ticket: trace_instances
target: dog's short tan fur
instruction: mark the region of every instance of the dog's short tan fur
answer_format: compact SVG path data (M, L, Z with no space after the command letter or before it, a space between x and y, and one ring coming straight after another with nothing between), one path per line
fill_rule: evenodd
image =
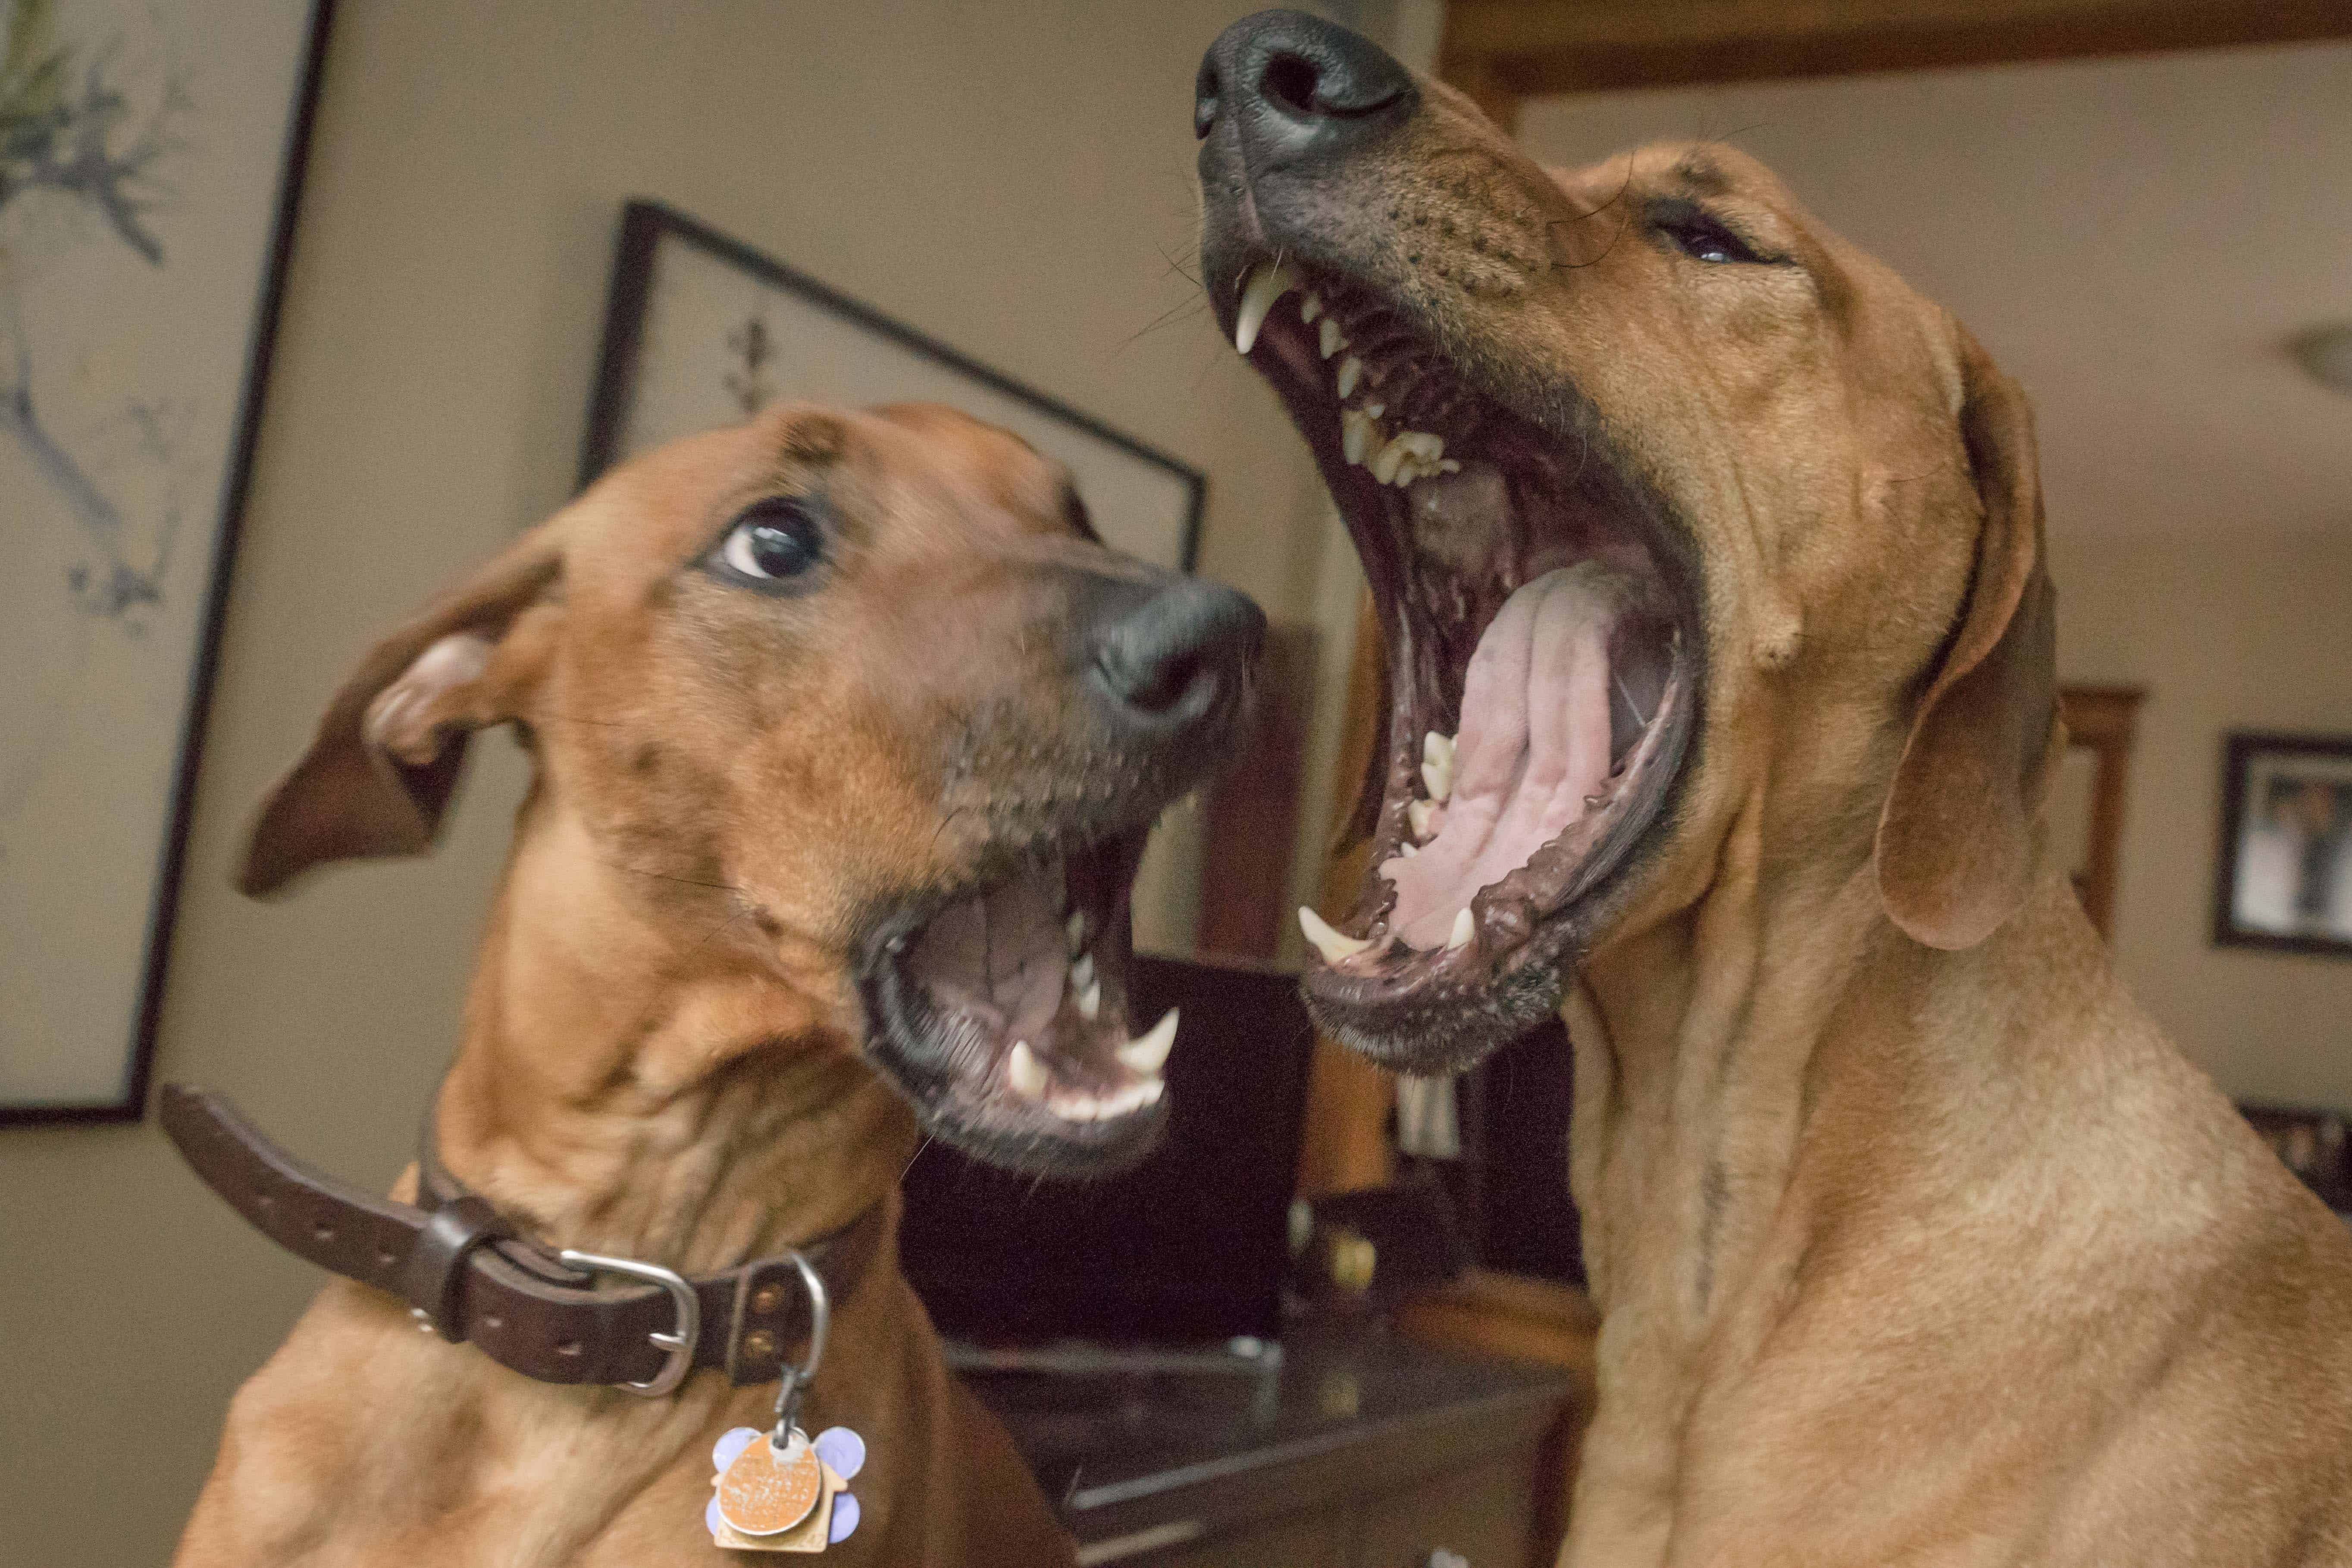
M1530 415L1585 398L1616 456L1667 500L1702 564L1706 660L1702 727L1681 798L1616 893L1568 995L1576 1103L1570 1163L1600 1328L1598 1409L1584 1445L1562 1562L1577 1568L2352 1563L2352 1241L2129 999L2042 840L2041 808L2059 748L2035 453L2024 396L1948 314L1822 226L1755 161L1720 144L1655 146L1573 173L1538 169L1458 94L1427 81L1408 118L1253 195L1265 239L1399 299L1463 374ZM1717 215L1774 263L1710 265L1654 226L1670 202Z
M1034 628L1053 608L1038 563L1117 571L1107 552L1075 537L1066 478L1013 438L947 411L909 405L857 416L795 407L667 447L612 475L369 654L257 831L247 884L267 888L314 860L425 846L465 731L509 721L521 726L538 769L484 938L457 1057L438 1095L441 1152L451 1170L545 1241L708 1271L833 1231L894 1190L917 1145L910 1114L856 1054L863 1026L845 951L861 900L940 879L969 852L915 743L979 698L1008 725L1068 700ZM425 1334L391 1297L335 1281L233 1404L219 1457L176 1559L189 1568L262 1564L661 1564L728 1561L703 1529L714 1438L733 1425L765 1426L774 1386L735 1388L706 1371L668 1399L537 1384ZM948 1373L929 1320L895 1265L895 1227L860 1288L840 1308L803 1425L849 1424L868 1440L860 1529L827 1563L1034 1565L1070 1561L1070 1546L1001 1428ZM696 577L691 564L747 499L821 481L856 565L792 613Z

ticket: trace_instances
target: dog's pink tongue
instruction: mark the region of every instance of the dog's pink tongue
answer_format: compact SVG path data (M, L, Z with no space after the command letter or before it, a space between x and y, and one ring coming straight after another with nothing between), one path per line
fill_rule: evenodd
M1064 879L1057 866L1044 874L1017 877L942 910L919 937L910 956L910 969L940 996L1001 1018L1007 1037L1043 1044L1061 1001L1069 969L1058 894Z
M1481 638L1467 668L1452 793L1437 833L1413 858L1391 858L1380 869L1399 889L1390 926L1408 945L1423 950L1444 946L1458 915L1479 889L1515 871L1580 817L1588 797L1601 793L1612 770L1608 642L1622 598L1605 568L1589 561L1538 576L1512 594Z

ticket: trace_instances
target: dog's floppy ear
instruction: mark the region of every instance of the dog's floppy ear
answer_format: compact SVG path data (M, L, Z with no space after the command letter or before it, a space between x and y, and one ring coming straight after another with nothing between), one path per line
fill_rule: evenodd
M374 646L335 695L308 751L271 790L252 830L237 886L250 896L270 893L313 865L338 859L419 853L430 847L462 767L467 736L475 729L514 717L512 703L544 656L543 638L510 636L523 613L545 595L561 572L560 542L551 523L533 530Z
M2032 828L2064 735L2057 719L2054 682L2054 595L2043 567L2042 510L2031 410L2021 391L1962 332L1962 435L1983 512L1971 586L1957 628L1919 705L1877 829L1875 864L1883 903L1895 925L1926 946L1958 951L1980 942L2021 905L2032 888Z

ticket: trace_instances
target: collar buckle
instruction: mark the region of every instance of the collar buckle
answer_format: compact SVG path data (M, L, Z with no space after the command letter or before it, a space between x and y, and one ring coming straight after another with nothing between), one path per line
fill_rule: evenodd
M692 1369L700 1331L700 1300L695 1289L678 1273L665 1267L629 1258L565 1249L557 1254L563 1264L591 1272L617 1274L660 1285L670 1296L676 1313L672 1331L648 1333L649 1341L667 1353L665 1363L653 1378L644 1382L625 1382L617 1385L646 1399L664 1397L676 1390Z

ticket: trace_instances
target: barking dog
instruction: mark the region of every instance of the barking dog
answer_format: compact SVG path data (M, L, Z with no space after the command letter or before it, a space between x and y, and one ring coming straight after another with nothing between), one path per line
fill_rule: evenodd
M947 1375L935 1334L895 1265L896 1183L923 1130L993 1160L1040 1170L1100 1171L1139 1157L1164 1119L1160 1077L1176 1021L1139 1029L1127 1016L1129 881L1150 823L1233 743L1264 622L1237 594L1153 570L1101 546L1065 472L1009 435L936 406L850 414L793 406L659 450L614 473L375 647L333 700L310 750L271 795L253 836L244 886L266 893L318 862L428 848L473 730L514 725L535 764L425 1154L396 1195L436 1210L410 1258L328 1223L291 1225L272 1187L224 1190L272 1235L369 1282L333 1282L232 1407L218 1464L181 1546L181 1563L709 1563L713 1442L735 1426L768 1426L800 1282L789 1268L745 1274L745 1260L878 1236L841 1301L803 1425L855 1427L872 1456L853 1489L864 1521L828 1557L859 1564L1066 1563L1071 1548L998 1426ZM654 1320L702 1371L643 1400L574 1369L646 1344L553 1343L547 1368L521 1377L523 1324L484 1295L586 1316L601 1295L555 1248L652 1264L706 1280L699 1344L684 1304Z
M1393 721L1365 802L1375 869L1305 982L1326 1025L1373 1058L1411 1072L1457 1069L1558 1007L1570 1024L1576 1093L1570 1167L1597 1307L1599 1402L1580 1467L1565 1561L1594 1568L1664 1564L2337 1563L2352 1561L2352 1240L2132 1005L2041 841L2040 809L2060 749L2038 478L2025 400L1952 319L1818 224L1755 162L1717 145L1654 147L1575 173L1539 170L1455 92L1413 78L1363 38L1291 12L1239 22L1212 47L1199 78L1203 278L1222 323L1281 396L1320 465L1365 563L1385 637Z

